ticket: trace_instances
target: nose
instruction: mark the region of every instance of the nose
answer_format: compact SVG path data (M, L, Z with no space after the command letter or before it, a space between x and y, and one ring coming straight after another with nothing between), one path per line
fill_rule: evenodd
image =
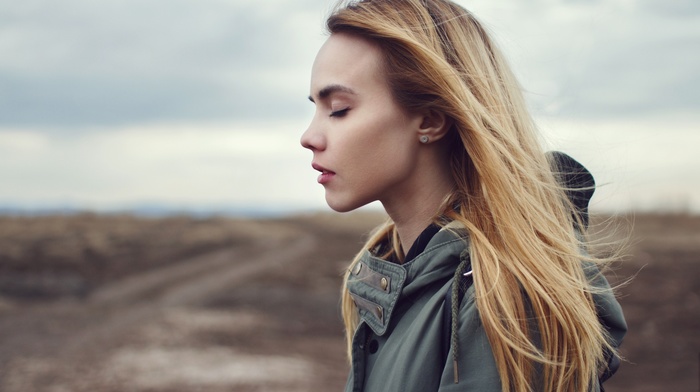
M313 120L312 121L307 129L302 135L300 141L302 147L306 148L313 151L321 150L325 149L325 138L318 128Z

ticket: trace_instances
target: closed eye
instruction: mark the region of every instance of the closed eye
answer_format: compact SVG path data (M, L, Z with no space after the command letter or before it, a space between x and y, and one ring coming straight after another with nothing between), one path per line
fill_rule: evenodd
M344 117L350 109L348 108L343 109L330 112L330 117Z

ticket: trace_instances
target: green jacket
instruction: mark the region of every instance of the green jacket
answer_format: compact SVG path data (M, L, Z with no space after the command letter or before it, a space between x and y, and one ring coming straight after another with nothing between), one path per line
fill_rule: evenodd
M448 354L444 352L445 333L444 322L445 298L458 265L468 257L468 239L448 229L441 229L430 241L423 252L410 261L402 265L383 260L366 251L348 278L348 289L359 310L360 322L353 339L351 369L345 392L401 392L458 391L501 392L501 384L489 342L481 323L474 299L474 286L469 288L460 304L458 315L457 344L450 347L459 347L457 366L460 381L455 384L452 348ZM594 297L601 319L618 345L627 328L619 305L611 293ZM608 285L604 278L600 278L594 283L604 288Z

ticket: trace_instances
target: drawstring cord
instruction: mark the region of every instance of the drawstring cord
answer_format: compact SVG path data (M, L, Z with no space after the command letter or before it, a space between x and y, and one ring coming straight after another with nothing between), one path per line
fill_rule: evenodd
M458 330L459 309L462 297L468 287L467 281L471 277L472 273L470 260L468 252L464 251L460 256L460 263L455 271L454 278L454 284L452 285L451 318L451 343L453 356L454 382L457 385L459 381L459 359L458 355L459 341Z

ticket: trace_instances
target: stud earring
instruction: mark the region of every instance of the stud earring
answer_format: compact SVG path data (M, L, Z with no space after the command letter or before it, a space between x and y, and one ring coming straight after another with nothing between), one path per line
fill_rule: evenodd
M422 144L427 144L429 141L429 137L427 135L423 135L419 137L421 138L419 139Z

